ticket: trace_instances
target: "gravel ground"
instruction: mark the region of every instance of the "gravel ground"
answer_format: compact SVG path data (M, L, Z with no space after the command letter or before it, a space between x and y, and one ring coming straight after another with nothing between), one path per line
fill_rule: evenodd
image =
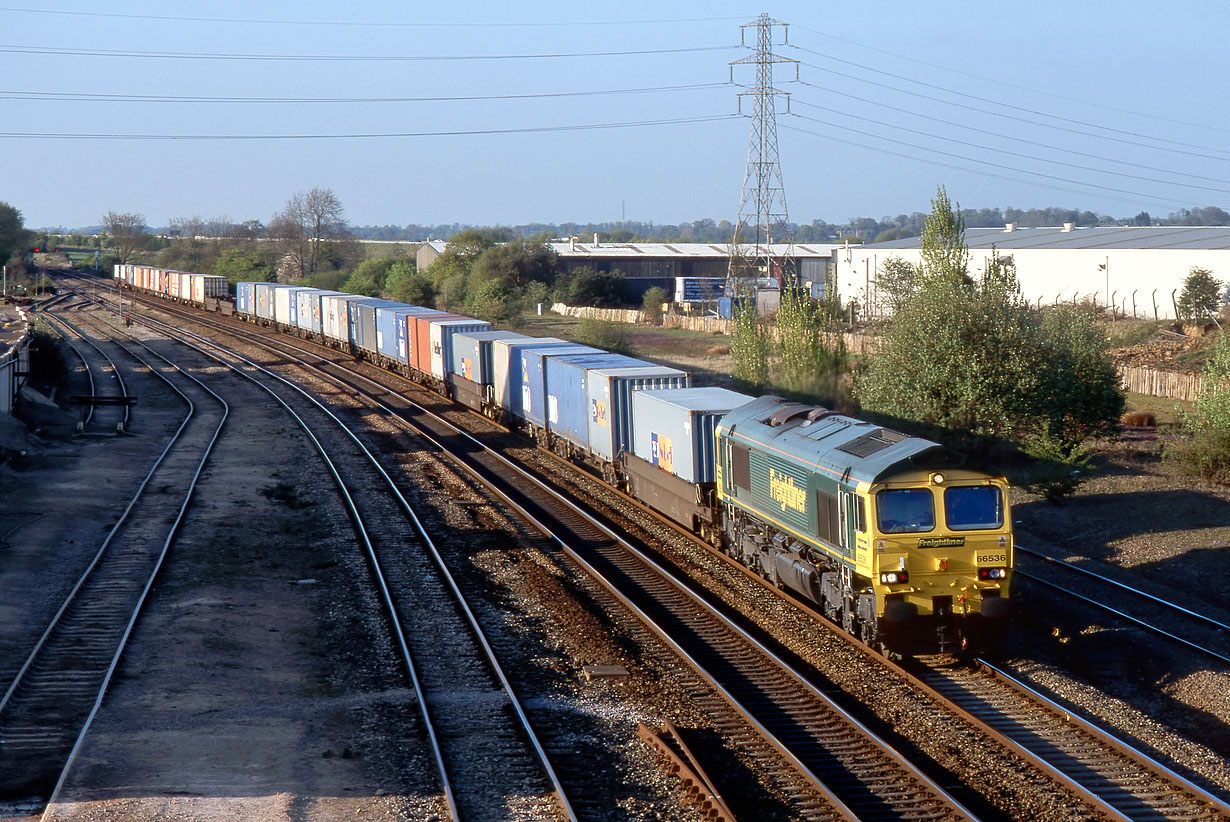
M393 669L364 659L362 649L388 645L360 564L343 558L350 536L329 484L321 482L306 444L286 424L272 419L231 428L266 434L279 448L255 453L237 444L210 474L212 511L192 510L202 521L176 550L97 727L98 748L86 750L89 777L57 812L56 819L240 819L427 818L440 810L418 740L414 706ZM650 748L635 737L636 721L669 718L705 745L746 818L785 819L792 816L746 760L705 735L709 723L695 708L690 683L677 677L617 614L603 615L587 582L471 488L468 480L366 411L358 414L374 442L396 452L407 482L437 528L452 535L444 547L462 570L465 587L481 595L476 608L484 625L499 629L501 653L522 683L536 683L529 700L537 719L552 717L569 729L576 748L585 750L599 818L682 820L699 818ZM644 526L686 567L701 569L721 597L746 604L750 616L847 693L868 719L899 734L906 754L932 759L979 794L987 810L1004 818L1077 819L1081 813L1045 784L1005 772L995 754L970 729L946 727L927 700L907 686L884 687L861 661L780 600L751 586L664 528L645 520ZM1226 682L1219 672L1182 667L1124 697L1104 681L1078 674L1062 644L1028 626L1013 634L1016 669L1095 715L1103 716L1217 785L1230 785L1225 769ZM1216 554L1189 550L1154 525L1121 538L1078 540L1073 548L1132 569L1160 567L1182 592L1216 566ZM1032 500L1019 499L1018 518L1046 524L1063 536L1129 527L1109 514L1100 527L1088 513L1054 518ZM628 679L587 681L582 672L588 664L620 664L631 672ZM1227 501L1215 489L1187 492L1198 516L1201 500ZM1212 550L1222 538L1217 521L1208 526ZM513 818L533 818L533 812L509 802ZM93 469L103 477L117 475L104 458ZM46 554L32 549L28 578ZM516 455L532 461L544 458L524 447ZM1159 480L1158 500L1165 505L1169 488ZM1101 494L1118 494L1112 475ZM252 396L253 411L269 402ZM1089 621L1089 634L1108 631ZM107 746L127 752L117 761ZM294 629L275 627L280 616Z
M372 605L365 567L345 558L353 552L349 528L329 484L319 482L312 449L265 397L202 364L232 401L233 415L165 569L132 638L116 679L51 819L265 819L426 818L440 810L438 791L422 753L413 698L387 653L371 658L363 650L388 648L387 631ZM85 508L68 488L97 488L114 506L136 483L123 469L142 460L90 441L90 461L74 460L73 469L39 485L48 513L63 511L56 499L73 498L72 513L96 517L91 530L78 528L71 539L94 546L98 522L111 515ZM67 564L43 565L39 580L45 588L62 587ZM145 392L138 420L148 420L157 391ZM136 435L108 442L130 446L143 438L139 424ZM66 527L78 519L54 515L42 519ZM276 448L252 448L252 439L276 444ZM34 555L47 544L26 543Z

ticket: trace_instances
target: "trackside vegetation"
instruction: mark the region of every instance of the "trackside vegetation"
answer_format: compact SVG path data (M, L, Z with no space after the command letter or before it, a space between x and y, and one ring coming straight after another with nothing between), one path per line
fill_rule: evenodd
M1209 480L1226 483L1230 481L1230 336L1223 330L1204 369L1204 386L1191 411L1183 415L1188 435L1173 443L1167 451L1167 456L1189 474Z
M866 361L854 380L855 399L869 412L934 427L954 445L983 451L993 440L1013 440L1042 463L1031 484L1035 490L1052 499L1071 493L1082 478L1081 470L1088 458L1087 441L1114 428L1125 403L1104 337L1090 312L1069 307L1035 310L1021 296L1012 259L996 256L982 273L969 272L963 220L940 188L923 236L922 264L913 287L900 294L899 308L884 332L877 353Z

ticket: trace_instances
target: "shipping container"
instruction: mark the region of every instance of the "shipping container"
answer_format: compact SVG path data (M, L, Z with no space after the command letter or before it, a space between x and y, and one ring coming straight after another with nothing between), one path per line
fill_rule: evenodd
M398 303L393 306L377 306L375 311L376 325L376 349L383 357L397 362L402 365L408 365L409 359L406 331L406 317L430 313L435 313L434 309Z
M544 348L573 346L577 344L558 338L548 337L523 340L494 340L492 346L493 386L496 405L515 417L524 418L522 410L524 368L522 355L524 350L531 348Z
M497 340L528 340L533 339L526 335L510 331L481 331L458 333L453 336L452 374L482 386L494 386L493 350L493 342ZM489 391L487 399L492 400L493 396Z
M431 322L441 320L466 320L471 318L449 312L436 310L429 314L409 315L406 318L408 355L408 363L410 368L426 376L431 376Z
M361 298L350 303L350 313L352 333L352 340L358 349L374 357L378 352L378 341L376 311L377 307L392 308L408 308L408 305L394 301L377 298Z
M303 287L287 286L278 287L274 292L274 310L272 318L278 326L293 328L297 326L297 296L300 291L308 290Z
M430 375L443 382L452 371L452 338L456 333L488 331L492 328L490 322L469 318L462 319L439 319L430 321L431 367Z
M349 302L364 298L351 294L336 293L321 296L322 316L322 335L328 340L334 342L346 350L350 341Z
M236 288L236 312L241 315L250 316L254 314L255 304L255 292L256 282L238 282Z
M620 356L599 349L577 344L567 347L539 349L525 349L520 352L522 376L522 398L520 408L523 418L535 425L546 429L548 422L549 404L557 404L558 400L548 400L548 393L552 387L548 383L547 364L548 358L577 356L586 357L603 357ZM577 400L580 405L584 403L584 386L582 382ZM555 416L559 417L557 408Z
M588 446L591 453L602 461L613 462L621 454L633 449L633 404L635 395L645 390L674 389L689 389L691 384L690 374L678 369L646 363L643 367L604 369L591 369L586 376L586 388L589 407L588 427Z
M753 400L750 396L719 387L705 387L680 390L638 390L632 394L632 454L692 484L715 482L716 427L725 414Z
M275 308L275 295L278 290L288 287L280 284L258 282L256 285L255 316L264 320L273 321Z
M597 368L650 367L649 363L625 355L606 352L570 354L546 352L541 360L546 387L545 427L552 433L565 439L583 449L588 449L590 411L586 387L588 370ZM535 380L535 361L532 357L529 361L529 379ZM536 409L531 409L531 416L536 415Z
M194 304L203 305L207 298L221 298L227 296L227 278L214 275L190 274L189 279L190 292L187 299Z
M333 295L340 294L340 292L311 288L305 288L296 294L296 327L305 332L317 335L323 334L323 316L321 304L321 296L326 295Z

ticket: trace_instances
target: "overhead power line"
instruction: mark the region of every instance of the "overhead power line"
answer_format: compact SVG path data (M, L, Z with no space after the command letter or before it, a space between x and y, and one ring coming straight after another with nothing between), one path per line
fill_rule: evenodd
M377 21L326 21L185 16L38 9L15 7L0 7L0 11L33 14L89 17L98 18L151 20L177 22L197 22L254 25L290 25L332 27L465 28L518 28L650 25L678 23L721 22L737 20L742 17L709 17L630 20L580 21L542 20L535 21L483 22L431 22Z
M1058 176L1029 170L927 147L889 137L855 129L805 115L793 114L791 116L837 129L845 133L853 133L896 144L956 159L1044 179L1066 183L1077 183L1081 186L1105 192L1129 195L1141 199L1149 199L1168 202L1184 206L1190 206L1191 202L1088 182L1071 180Z
M140 95L131 94L0 90L0 99L78 102L129 102L142 103L309 104L332 103L358 104L379 103L493 101L616 95L700 90L731 86L729 82L713 82L681 85L563 92L550 92L492 95L432 96L404 97L251 97Z
M1230 159L1223 151L1222 156L1177 148L1170 148L1109 135L1095 133L1052 123L1048 123L1020 116L988 109L905 89L899 87L835 70L801 60L801 65L841 77L918 98L978 113L1081 136L1158 151L1167 151L1177 154L1225 162ZM960 92L952 91L954 95L971 97ZM1216 148L1209 151L1221 151Z
M820 109L841 116L885 127L958 145L1013 157L1051 164L1097 174L1105 174L1135 180L1202 190L1225 194L1230 194L1230 189L1190 183L1184 183L1088 166L984 145L956 138L912 128L845 112L801 100L796 97L795 101L805 106Z
M896 112L969 131L1015 142L1125 166L1177 176L1230 185L1230 179L1213 178L1203 174L1196 174L1118 159L1101 154L1030 140L1014 135L1001 133L963 123L956 123L950 120L910 109L900 107L832 88L800 80L798 84L830 94L841 96L883 109Z
M976 74L892 51L802 25L796 24L797 28L834 40L917 64L973 79L1039 95L1114 112L1176 125L1199 128L1226 133L1229 129L1202 123L1175 119L1148 112L1144 112L1121 108L1094 101L1064 95L1051 91L1030 87Z
M1045 183L1020 177L993 172L890 149L842 138L833 133L823 133L800 127L790 122L783 122L783 129L886 155L934 166L978 175L981 178L989 178L1030 185L1050 191L1061 191L1089 197L1093 192L1088 189L1073 187L1069 185L1057 185L1052 182ZM1170 207L1154 200L1149 195L1142 201L1141 197L1131 197L1097 192L1098 196L1131 204L1136 208L1142 203L1163 208ZM1192 203L1183 203L1183 207L1192 207ZM1078 186L1076 181L1068 181ZM1178 201L1168 201L1173 204Z
M417 62L492 61L583 58L590 57L635 56L723 51L733 50L737 46L705 46L662 49L553 53L447 55L292 55L171 52L78 48L0 44L0 53L32 54L116 58L284 62Z
M29 132L0 132L0 138L18 139L23 138L81 140L162 141L254 141L378 139L562 132L646 127L723 121L736 118L736 113L682 118L534 127L373 133L303 134L272 134L250 135L226 134L137 134L103 133Z
M1177 141L1090 122L1013 104L952 89L948 87L919 80L832 56L790 43L792 48L846 65L924 87L983 103L1054 120L1123 136L1144 139L1171 146L1225 153L1224 150L1202 145ZM833 72L842 76L886 87L902 93L915 93L860 78ZM1126 141L1131 144L1154 149L1160 146ZM833 71L827 68L804 63L821 71ZM950 101L935 100L950 105L961 105ZM995 112L988 112L997 116L1010 116ZM1114 139L1098 135L1086 135L1109 139ZM1208 156L1200 153L1193 156Z

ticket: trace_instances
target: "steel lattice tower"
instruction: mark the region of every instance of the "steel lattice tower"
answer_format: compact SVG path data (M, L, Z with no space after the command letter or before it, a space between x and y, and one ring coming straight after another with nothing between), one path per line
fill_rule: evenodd
M755 54L730 62L732 83L735 65L756 65L755 89L739 93L739 112L743 113L743 97L754 97L747 163L735 232L732 242L727 291L732 297L742 291L740 282L761 277L772 277L786 283L797 280L797 266L792 252L784 185L779 161L776 125L776 96L784 97L789 112L789 94L773 86L773 64L778 63L794 64L797 78L798 61L773 54L773 27L782 27L783 42L787 42L787 25L762 13L755 21L741 26L741 42L747 48L746 35L749 28L756 28ZM786 243L786 253L775 258L770 252L770 243Z

